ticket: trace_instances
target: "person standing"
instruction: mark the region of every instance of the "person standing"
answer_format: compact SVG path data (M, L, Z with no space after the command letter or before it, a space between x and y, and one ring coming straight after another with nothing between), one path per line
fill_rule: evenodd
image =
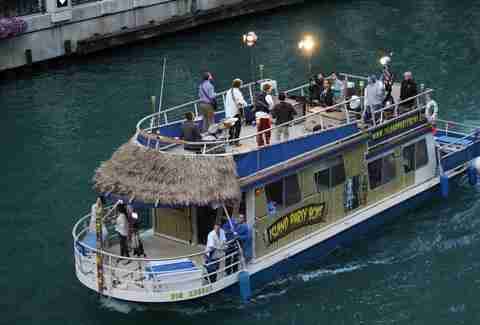
M186 120L181 128L181 134L180 138L185 141L190 142L198 142L202 140L199 128L196 124L194 120L194 114L191 112L187 112L185 115ZM197 145L189 143L184 145L184 149L192 151L199 152L201 148Z
M400 100L403 101L407 99L415 96L418 94L416 82L414 80L411 72L409 71L408 71L404 73L404 79L401 84ZM411 109L415 104L415 99L411 99L401 104L401 106L402 106L407 109Z
M232 88L227 91L225 98L225 115L226 119L235 118L237 119L234 125L230 128L229 133L229 140L234 140L240 137L242 122L244 115L243 111L247 104L240 90L242 84L242 80L238 79L234 79L232 83ZM239 141L235 141L230 143L234 144L232 145L240 146Z
M271 95L272 89L271 84L267 83L263 85L262 92L255 97L255 113L257 128L257 134L265 130L271 129L272 125L272 120L270 114L270 112L273 106L273 99ZM257 146L261 147L265 145L270 145L271 132L270 130L257 135Z
M105 225L105 220L103 220L103 217L105 213L105 198L102 196L98 196L96 202L92 205L89 226L89 232L97 234L96 233L97 229L96 228L97 222L97 218L100 218L101 228L102 239L104 242L106 241L108 236L108 232Z
M344 85L342 81L338 79L336 72L332 72L331 76L330 77L330 82L334 99L334 102L339 102L342 100L343 94Z
M127 210L125 204L122 203L117 206L117 216L115 229L120 239L120 255L124 257L129 257L128 244L128 240L129 228L127 216Z
M201 113L203 120L202 129L202 133L207 132L210 126L215 123L214 117L216 106L216 97L215 90L214 86L212 82L213 78L212 74L210 72L206 72L203 77L203 80L199 86L200 113Z
M364 102L364 106L365 108L363 117L366 122L370 120L377 110L381 109L384 97L383 85L379 80L378 82L375 75L371 75L368 79L368 83L365 89Z
M253 254L252 249L252 232L251 228L247 223L246 217L244 215L240 215L239 222L235 227L235 231L242 246L245 259L247 263L251 260Z
M212 273L217 271L221 263L218 260L224 257L224 252L226 240L225 232L217 221L213 226L213 230L208 234L207 241L206 253L207 257L207 267L208 273ZM210 275L210 281L214 283L217 279L218 272Z
M276 128L276 137L278 142L282 141L282 134L285 142L289 139L289 131L290 125L282 125L291 121L292 121L297 113L295 109L292 104L285 102L286 96L283 92L279 96L279 100L280 102L275 105L272 110L272 116L275 120L275 126L281 125L281 126Z
M310 86L310 103L319 102L320 100L321 95L324 89L323 85L324 81L324 77L323 73L318 73L312 81L311 85Z
M320 96L320 106L325 107L329 107L334 105L333 94L329 80L325 79L324 82L323 86L323 90Z

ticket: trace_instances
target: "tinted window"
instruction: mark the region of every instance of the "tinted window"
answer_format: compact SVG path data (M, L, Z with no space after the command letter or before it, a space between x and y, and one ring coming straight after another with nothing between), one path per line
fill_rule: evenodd
M395 160L393 154L387 156L383 158L382 175L382 184L385 184L389 182L394 179L396 175Z
M428 156L427 151L426 142L427 141L423 140L416 143L416 169L418 169L428 164Z
M315 173L314 178L315 176L315 182L317 190L317 192L322 192L320 191L328 190L330 187L330 172L329 174L330 169L328 169Z
M404 172L407 173L411 172L411 171L415 170L415 144L413 144L408 146L403 149L403 160Z
M280 180L269 184L268 183L265 187L265 191L267 199L268 202L274 201L278 206L283 206L284 203L283 198L283 179Z
M331 168L332 176L332 187L334 187L345 182L345 171L343 162L340 164L336 165Z
M381 171L382 169L382 159L378 159L378 160L373 161L368 164L368 168L370 187L372 189L374 189L381 185L382 175Z
M288 176L284 179L285 189L285 205L286 207L297 203L301 201L301 197L300 188L297 175L295 173L294 175Z

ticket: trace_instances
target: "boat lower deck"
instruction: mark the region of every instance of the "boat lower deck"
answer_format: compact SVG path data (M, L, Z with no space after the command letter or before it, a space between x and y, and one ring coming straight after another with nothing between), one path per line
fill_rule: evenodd
M155 235L149 232L142 234L141 238L145 253L148 259L162 259L177 258L185 256L196 255L191 258L194 263L199 265L203 263L201 254L206 250L203 246L197 245L192 245L164 237L160 235ZM120 246L118 242L106 249L109 252L116 255L120 255ZM134 257L132 251L130 251L130 257Z

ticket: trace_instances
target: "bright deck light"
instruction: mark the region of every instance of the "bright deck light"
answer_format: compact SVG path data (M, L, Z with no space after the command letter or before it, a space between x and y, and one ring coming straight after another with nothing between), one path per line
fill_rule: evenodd
M248 32L248 33L243 35L243 43L250 47L254 46L256 43L258 39L257 35L252 31L253 32Z
M315 42L312 36L308 35L304 37L298 44L299 49L306 52L308 54L312 51L315 46Z
M380 64L385 66L385 65L389 64L391 60L390 56L385 56L380 59Z

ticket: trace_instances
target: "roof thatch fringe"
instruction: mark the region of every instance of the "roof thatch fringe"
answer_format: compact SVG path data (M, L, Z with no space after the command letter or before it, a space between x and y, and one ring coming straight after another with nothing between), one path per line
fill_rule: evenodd
M103 162L96 171L94 178L94 188L101 193L110 193L117 197L130 198L134 197L136 202L140 201L147 204L174 205L184 206L195 205L204 206L209 204L236 201L240 200L241 194L234 159L229 156L210 156L196 155L184 156L160 152L140 146L131 141L121 146L115 153L110 160Z

